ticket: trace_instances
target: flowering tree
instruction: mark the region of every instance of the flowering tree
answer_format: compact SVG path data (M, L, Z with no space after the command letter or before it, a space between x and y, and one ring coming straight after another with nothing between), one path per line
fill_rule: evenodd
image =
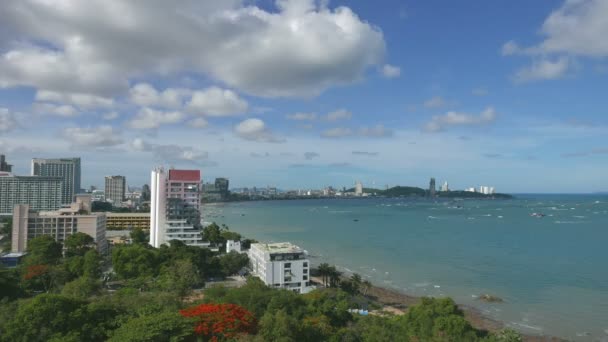
M195 333L202 336L205 341L211 341L215 342L236 337L242 334L250 334L255 333L257 323L253 315L248 311L242 307L234 304L203 304L182 310L180 310L180 314L185 317L194 318L196 323L195 329Z

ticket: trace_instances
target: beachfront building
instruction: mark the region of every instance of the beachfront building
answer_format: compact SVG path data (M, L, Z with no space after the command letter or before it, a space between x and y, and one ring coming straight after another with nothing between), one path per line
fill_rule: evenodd
M56 210L62 207L62 195L63 179L59 177L18 176L8 172L0 172L0 216L12 216L15 205L28 205L31 210Z
M151 176L150 225L150 245L157 248L172 240L179 240L190 246L208 247L209 243L203 241L201 233L201 176L199 170L180 170L172 169L166 170L160 166L152 171Z
M17 253L26 251L28 241L36 237L45 235L53 237L57 241L62 243L69 236L78 232L84 233L92 237L97 245L97 250L101 253L107 253L106 232L106 213L91 213L91 199L90 195L76 195L76 201L68 208L64 208L54 211L37 211L31 210L29 205L25 204L16 205L13 212L13 220L11 252Z
M264 243L256 243L252 244L248 252L251 266L252 274L260 278L267 286L291 290L298 293L306 293L312 290L310 283L310 264L307 251L304 250L297 246L287 242L266 244Z
M56 159L34 158L31 165L31 176L60 177L63 179L62 195L62 205L70 205L74 200L74 195L81 191L81 162L80 158L64 158Z

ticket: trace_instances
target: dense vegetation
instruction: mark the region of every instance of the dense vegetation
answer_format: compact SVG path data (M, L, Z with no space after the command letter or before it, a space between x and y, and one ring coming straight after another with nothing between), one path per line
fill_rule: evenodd
M29 254L17 269L0 269L0 341L224 341L228 340L253 341L521 341L520 335L508 330L493 334L474 329L451 299L423 299L419 305L411 307L406 314L398 316L386 314L363 316L351 313L350 309L376 305L365 294L371 285L355 274L346 280L333 266L321 264L317 273L326 287L301 295L288 291L269 288L256 278L249 278L243 287L231 289L217 286L200 291L205 281L212 277L221 277L235 273L247 263L246 257L237 253L224 254L189 246L173 241L170 245L155 249L148 246L140 232L132 232L133 244L114 247L110 256L104 258L95 251L92 239L84 234L74 234L62 245L47 237L34 238L28 245ZM204 233L219 244L226 238L237 237L225 227L214 226Z

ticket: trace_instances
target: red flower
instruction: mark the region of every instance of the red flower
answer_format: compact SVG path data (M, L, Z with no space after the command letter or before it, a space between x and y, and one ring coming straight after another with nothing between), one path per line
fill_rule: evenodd
M212 341L218 341L218 339L226 339L233 338L241 334L248 334L255 333L257 323L253 315L248 311L242 307L234 304L202 304L197 306L180 310L180 314L185 317L196 318L196 325L194 329L197 335L201 335Z
M48 265L44 265L40 264L42 265L36 265L28 266L27 269L27 273L23 276L26 281L44 274L48 271Z

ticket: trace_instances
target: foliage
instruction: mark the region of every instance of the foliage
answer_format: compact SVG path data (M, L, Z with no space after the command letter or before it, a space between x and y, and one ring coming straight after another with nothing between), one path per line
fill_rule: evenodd
M99 293L101 289L101 282L95 278L91 278L86 276L84 276L65 284L62 289L61 294L71 298L86 299L90 297Z
M182 298L189 294L194 287L198 285L202 285L202 281L197 269L194 266L190 260L186 259L179 260L176 260L162 269L159 281L162 288L167 291L173 292L177 295Z
M64 246L66 250L66 257L77 256L84 256L85 253L90 250L95 246L93 238L87 234L81 232L77 232L67 237L64 242Z
M0 300L7 299L11 300L23 296L23 290L19 286L19 274L17 269L13 269L7 268L0 264Z
M207 241L216 245L220 244L225 241L222 236L222 228L214 222L214 223L211 224L203 228L202 233L202 237L204 241Z
M157 252L142 245L130 245L128 246L119 246L113 249L112 254L112 262L115 273L122 279L130 279L144 277L150 277L156 275L158 269Z
M82 276L88 277L96 279L101 276L101 264L102 260L100 255L96 250L92 249L85 253L83 260L83 271Z
M249 261L247 254L242 254L235 251L231 251L231 252L220 257L219 262L220 263L222 272L224 276L228 276L233 275L239 272L240 270L248 265Z
M112 204L108 202L97 201L93 201L91 207L92 212L108 212L112 211Z
M24 264L29 265L36 265L47 264L52 265L58 263L62 256L62 245L56 241L52 236L42 236L36 237L28 241L27 246L27 255L24 259Z
M234 304L203 304L179 311L182 316L195 319L195 326L194 330L196 334L201 335L207 340L214 341L233 338L243 334L251 334L255 333L257 323L255 317L248 311L242 307Z
M146 233L141 228L137 227L130 232L130 237L132 241L133 244L146 244L148 241L148 237Z
M173 342L184 341L194 341L192 329L192 322L186 319L176 312L159 312L137 317L133 317L113 332L111 338L107 341L114 342L133 342L156 341L160 342L169 341Z

